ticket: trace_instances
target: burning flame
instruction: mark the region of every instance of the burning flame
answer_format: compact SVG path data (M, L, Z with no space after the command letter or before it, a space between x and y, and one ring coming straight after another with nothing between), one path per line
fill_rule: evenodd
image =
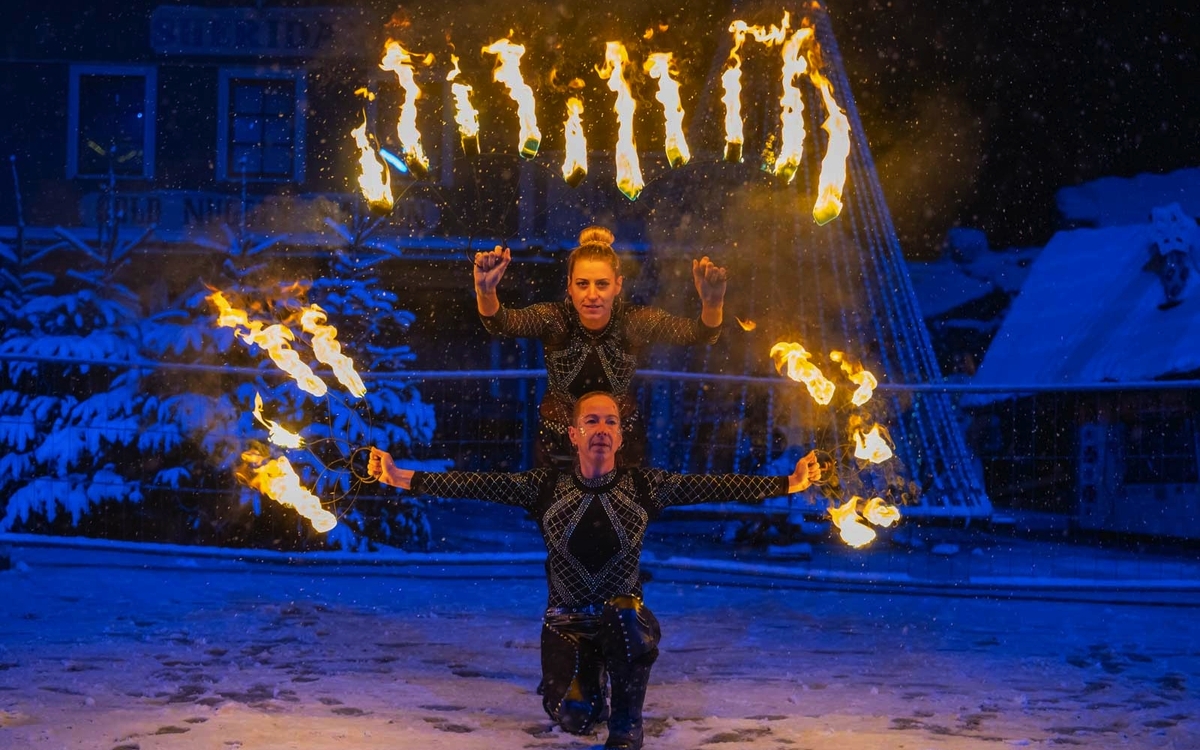
M411 55L396 40L388 40L384 57L380 65L381 69L395 73L405 94L397 126L397 132L405 161L415 175L424 176L428 171L428 160L423 150L420 135L416 123L416 102L422 95L415 81Z
M876 532L861 522L856 507L858 502L861 498L853 495L847 502L840 506L833 506L829 508L829 514L834 524L839 530L840 537L851 547L859 548L871 542L876 536Z
M539 149L541 135L537 125L533 92L523 79L519 68L520 60L525 51L525 47L511 42L506 38L497 41L483 48L482 52L497 55L497 64L493 74L494 80L505 84L511 97L518 104L518 115L520 122L520 155L525 158L533 158Z
M787 376L795 381L804 383L813 399L820 405L828 405L832 399L836 387L807 359L811 356L801 344L779 342L771 350L770 355L775 361L777 369L782 372L785 361L787 366Z
M803 100L796 79L807 71L807 62L802 53L803 44L813 37L813 31L810 26L796 30L783 46L782 55L783 64L781 106L781 124L780 143L773 169L774 174L783 177L790 183L801 161L805 131L803 116Z
M881 497L873 497L865 504L862 514L870 523L885 528L889 527L900 519L900 513L898 508L886 504Z
M741 69L742 61L740 52L748 33L752 33L756 40L768 47L783 42L790 24L790 14L785 10L780 27L773 25L768 30L760 26L750 26L743 21L735 20L728 29L733 35L733 44L722 77L723 94L721 99L726 111L725 118L726 140L725 157L727 161L738 162L742 160L742 146L744 138L740 99L741 91Z
M473 90L471 86L456 80L461 72L458 64L459 58L455 55L450 55L453 68L447 76L447 81L451 83L452 92L455 100L455 119L464 148L467 152L477 152L479 127L477 111L470 101L470 96ZM467 145L473 142L473 146Z
M837 350L830 352L830 361L840 362L842 370L846 373L849 379L858 386L857 390L852 394L851 401L854 406L860 406L870 400L878 383L877 379L869 371L853 365L845 359L845 354Z
M283 505L294 508L304 517L309 520L315 530L322 533L332 530L337 524L337 519L332 513L322 508L319 499L300 484L299 477L286 457L263 461L264 457L253 451L246 451L241 458L250 464L249 468L252 473L248 477L247 482L249 486Z
M636 200L644 186L634 136L634 116L636 104L624 73L629 61L625 46L619 42L608 42L606 46L605 66L596 69L601 79L608 81L608 86L617 96L614 109L618 116L619 126L616 154L617 186L629 200Z
M757 325L753 320L748 320L744 321L739 318L735 316L735 319L738 324L743 330L748 332L756 329Z
M821 94L828 115L822 126L829 136L826 153L822 161L818 187L818 195L813 208L813 218L819 226L831 221L839 215L843 206L841 198L846 175L846 165L850 149L849 120L834 98L832 84L810 64L810 78Z
M297 449L303 447L303 439L298 435L288 430L277 423L264 417L262 413L263 405L261 395L256 392L253 414L256 420L268 428L270 442L280 447Z
M235 334L246 343L257 345L266 351L274 363L294 378L301 389L317 397L325 396L328 389L325 383L303 362L289 344L296 337L289 329L279 323L263 328L261 321L249 321L246 312L232 307L221 292L216 291L208 298L219 310L217 326L235 328ZM238 329L244 328L245 332Z
M679 83L672 78L671 71L672 57L670 53L652 53L645 64L645 71L653 78L659 80L659 87L656 97L664 106L666 138L665 145L669 163L673 167L682 166L690 160L690 154L683 131L683 123L684 111L681 106Z
M568 98L566 105L568 116L565 126L565 156L562 168L563 179L573 187L577 186L587 172L587 145L582 123L583 103L580 98L572 96Z
M367 389L354 367L353 361L341 352L341 346L336 340L337 331L335 327L323 324L327 317L323 309L314 304L305 309L301 315L301 325L303 330L313 336L311 341L315 356L319 361L333 369L336 378L354 397L362 397Z
M877 424L864 436L861 431L855 431L854 435L856 444L855 457L873 463L878 464L889 459L893 456L893 451L884 435L883 428Z
M379 159L367 136L367 121L364 113L364 123L351 132L360 151L359 162L361 172L358 178L360 188L372 211L384 213L390 212L393 206L393 197L390 185L390 175L385 164Z

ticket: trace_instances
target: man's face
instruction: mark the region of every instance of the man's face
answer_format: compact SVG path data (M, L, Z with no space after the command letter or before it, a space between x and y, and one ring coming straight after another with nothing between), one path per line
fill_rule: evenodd
M595 330L603 328L611 318L614 301L621 289L622 279L616 276L611 264L603 260L584 259L575 263L568 286L568 291L574 307L586 327Z
M614 455L622 443L622 436L619 412L615 401L607 395L591 396L579 404L579 415L575 425L569 428L569 434L572 442L578 450L581 458L588 457L598 460Z

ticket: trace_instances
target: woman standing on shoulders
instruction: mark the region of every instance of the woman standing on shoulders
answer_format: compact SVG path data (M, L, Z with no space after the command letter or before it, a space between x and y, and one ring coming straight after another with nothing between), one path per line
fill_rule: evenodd
M720 334L726 285L726 269L717 266L706 256L693 261L693 279L703 307L699 318L684 318L655 307L626 304L621 298L622 281L619 258L612 248L613 234L603 227L593 226L581 231L579 245L568 257L567 298L561 302L544 302L513 310L502 305L496 290L511 260L510 250L500 248L475 254L474 279L478 311L485 328L492 334L540 339L543 344L549 387L540 407L539 439L534 461L537 466L570 465L574 454L567 433L577 397L596 390L613 394L624 416L625 446L619 463L628 467L642 463L645 452L645 426L629 388L642 348L658 342L678 345L715 343Z

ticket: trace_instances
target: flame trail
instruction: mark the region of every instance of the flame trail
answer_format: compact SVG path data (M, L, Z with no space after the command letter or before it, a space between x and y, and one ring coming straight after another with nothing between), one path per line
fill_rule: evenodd
M780 27L772 25L769 31L759 26L750 26L741 20L735 20L728 29L733 35L733 44L721 78L723 91L722 102L725 107L725 125L726 135L725 160L732 162L741 162L744 136L740 97L741 87L742 60L740 54L748 33L752 33L757 41L769 46L783 42L790 24L790 14L785 10Z
M533 158L539 149L541 135L537 125L533 92L530 86L525 83L520 71L520 60L525 51L525 47L511 42L506 38L497 41L483 48L483 53L497 55L497 64L493 74L494 80L505 84L511 97L518 104L518 115L520 122L520 155L525 158Z
M855 406L860 406L869 401L873 394L873 390L877 387L878 381L871 373L860 366L856 367L846 360L844 353L836 350L830 352L830 361L841 363L841 367L851 381L859 386L851 397L851 403Z
M855 454L856 458L869 461L876 465L892 458L893 452L886 436L886 431L882 426L877 424L865 435L860 431L855 431L854 436L856 445Z
M796 79L807 71L807 61L802 52L803 45L814 36L811 26L796 30L783 46L782 55L783 64L781 106L781 125L780 142L773 168L774 175L784 177L790 184L801 162L805 132L803 116L804 103Z
M397 134L400 141L405 162L416 177L425 177L428 173L429 163L422 146L420 134L416 124L416 102L421 96L421 92L415 81L411 55L396 40L388 40L384 57L380 65L381 69L395 73L405 94L397 126Z
M786 362L788 378L804 383L812 398L820 405L828 405L832 399L836 386L824 376L817 367L809 361L810 355L801 344L778 342L771 350L770 355L775 361L777 370L782 371Z
M268 428L270 442L280 447L298 449L304 446L303 439L297 434L288 430L272 420L265 418L262 413L263 405L261 395L256 392L253 414L256 420Z
M887 505L881 497L872 497L865 505L862 514L869 522L877 526L886 528L899 521L901 515L899 509L894 506Z
M671 71L672 57L670 53L655 53L650 55L645 65L645 71L660 82L656 98L664 105L665 135L665 147L669 162L672 167L682 166L690 160L690 152L685 139L683 127L684 112L680 99L680 88L678 82L673 79Z
M269 460L254 451L246 451L242 456L250 472L245 478L249 486L283 505L293 508L310 522L316 531L325 533L337 526L337 519L332 513L322 508L318 497L301 485L299 477L286 457Z
M840 536L847 544L855 548L859 548L871 542L876 536L876 531L861 523L856 507L858 502L861 498L853 495L847 502L840 506L830 507L828 511L833 522L839 530Z
M447 81L451 83L452 92L455 100L455 118L464 152L473 155L478 154L478 136L479 130L478 113L470 101L470 96L473 90L471 86L457 80L461 72L458 64L459 58L452 54L451 59L453 68L447 76Z
M617 95L614 110L617 114L619 125L616 159L617 183L619 190L630 200L636 200L644 186L634 135L634 118L636 103L625 76L625 69L629 62L625 46L620 42L607 42L604 67L596 69L600 78L608 81L608 87Z
M810 63L809 76L820 93L828 115L822 126L829 136L826 153L822 160L817 197L813 209L813 218L819 226L831 221L839 215L843 206L841 198L846 176L846 166L850 148L849 125L848 119L835 100L831 83Z
M361 126L352 130L352 135L360 151L359 161L360 171L358 182L362 193L371 211L375 213L387 214L393 209L394 201L390 185L390 174L386 166L378 157L367 136L367 121L364 113L364 122Z
M236 335L246 343L257 345L265 350L274 363L294 378L301 389L317 397L324 396L328 390L327 385L303 362L289 344L296 337L289 329L279 323L264 328L261 321L249 321L246 312L233 308L220 291L215 291L208 298L218 309L217 326L234 328ZM244 328L244 332L237 329Z
M366 392L366 387L356 371L352 360L342 353L340 344L336 340L337 331L335 327L323 324L327 317L325 311L317 305L312 304L301 313L301 325L303 330L312 335L312 347L318 360L333 369L336 378L354 397L362 397Z
M587 174L587 145L582 123L583 103L580 98L572 96L568 98L566 105L568 114L568 118L565 124L565 156L562 168L562 174L565 181L573 187L577 186Z

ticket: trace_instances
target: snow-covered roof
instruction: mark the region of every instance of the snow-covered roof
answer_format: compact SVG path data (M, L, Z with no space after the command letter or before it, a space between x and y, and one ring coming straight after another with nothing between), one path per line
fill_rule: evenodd
M1145 381L1200 369L1200 293L1195 276L1181 304L1166 310L1158 308L1166 297L1157 276L1142 269L1148 259L1150 224L1064 231L1056 234L1037 258L973 381L985 385L1017 385Z
M1200 216L1200 168L1188 168L1164 174L1140 174L1130 178L1106 177L1076 186L1059 189L1056 195L1057 206L1069 225L1098 227L1120 225L1142 224L1149 220L1151 208L1178 202L1191 217Z

